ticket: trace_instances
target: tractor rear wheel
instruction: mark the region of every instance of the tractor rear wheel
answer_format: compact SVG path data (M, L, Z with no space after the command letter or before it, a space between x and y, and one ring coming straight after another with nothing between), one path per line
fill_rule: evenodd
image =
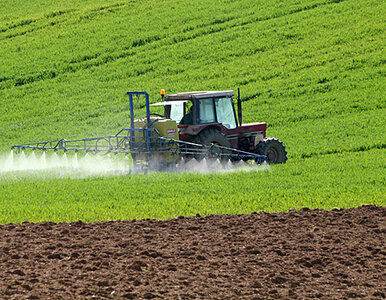
M223 134L218 130L211 128L199 132L201 133L196 137L195 142L203 145L207 145L214 144L216 145L230 148L231 146L230 142L227 139L224 134Z
M194 142L200 144L208 146L209 145L213 144L219 146L230 148L231 148L231 144L230 143L224 134L223 135L220 131L213 128L209 128L200 132L198 136L194 139ZM219 154L230 154L230 150L221 149Z
M285 163L287 159L287 153L285 149L285 147L282 142L277 139L273 138L267 138L262 141L256 146L255 153L267 156L267 162L270 164L274 164Z

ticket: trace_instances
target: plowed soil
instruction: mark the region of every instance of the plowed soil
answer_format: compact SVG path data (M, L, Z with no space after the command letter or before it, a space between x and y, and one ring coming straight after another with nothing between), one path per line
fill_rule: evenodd
M184 217L164 221L150 220L141 220L87 223L38 223L8 224L0 226L0 298L9 299L92 299L118 298L137 299L307 299L311 298L330 299L348 299L352 298L383 299L386 295L386 207L364 206L353 209L328 211L304 209L287 213L255 213L248 215L219 215Z

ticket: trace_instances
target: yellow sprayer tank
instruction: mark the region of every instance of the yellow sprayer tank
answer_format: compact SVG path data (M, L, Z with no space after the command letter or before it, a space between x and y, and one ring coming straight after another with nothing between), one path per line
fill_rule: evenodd
M175 120L159 118L155 117L150 117L151 127L155 128L161 136L170 139L179 140L179 136L177 124ZM158 156L162 160L171 162L177 158L177 153L173 152L174 151L168 152L157 153L157 149L161 146L157 146L153 146L154 153L152 154L153 158ZM135 131L135 143L144 143L140 148L146 149L145 142L145 137L144 135L145 131ZM134 121L134 129L143 129L147 128L147 118L145 117ZM156 137L160 136L156 132L152 132L152 136ZM144 159L143 155L137 155L137 159Z
M167 119L159 119L159 120L153 123L154 124L154 128L164 137L172 139L179 140L179 136L177 124L175 120Z
M150 121L153 127L158 131L161 136L172 139L179 140L179 136L177 124L175 120L158 118L156 117L150 117ZM143 129L147 127L147 119L146 117L134 121L134 128L139 129ZM136 131L135 134L136 138L136 142L145 142L143 132L139 131ZM156 133L154 133L157 137Z

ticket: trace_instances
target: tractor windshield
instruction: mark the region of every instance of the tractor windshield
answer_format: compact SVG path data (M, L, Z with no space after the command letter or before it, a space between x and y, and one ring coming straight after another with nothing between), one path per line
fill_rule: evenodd
M223 126L229 129L233 129L237 127L237 125L234 112L232 100L231 98L215 98L215 103L217 116L217 120L218 122L223 124Z

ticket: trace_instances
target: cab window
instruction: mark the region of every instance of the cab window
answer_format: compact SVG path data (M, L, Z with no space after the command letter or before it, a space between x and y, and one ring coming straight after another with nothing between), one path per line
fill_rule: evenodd
M214 108L213 103L213 99L211 98L207 98L209 99L202 99L198 100L199 102L199 119L201 124L209 123L213 123L216 122Z
M237 127L237 125L233 108L232 99L230 98L216 98L215 101L216 110L217 114L217 121L220 123L225 127L229 129L233 129Z

